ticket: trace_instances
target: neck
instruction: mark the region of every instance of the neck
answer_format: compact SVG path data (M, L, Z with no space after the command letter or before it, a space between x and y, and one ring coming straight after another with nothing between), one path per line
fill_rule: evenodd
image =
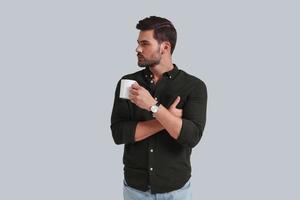
M172 60L170 59L164 62L162 61L157 65L152 66L149 68L152 73L153 73L154 77L155 82L156 81L159 80L162 76L162 74L173 69L174 67L172 63Z

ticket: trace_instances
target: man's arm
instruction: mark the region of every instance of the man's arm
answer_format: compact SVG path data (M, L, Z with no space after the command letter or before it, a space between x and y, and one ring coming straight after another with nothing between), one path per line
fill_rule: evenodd
M161 104L159 107L158 111L157 111L154 116L158 121L166 130L170 135L172 137L175 139L177 139L180 133L180 132L182 125L182 119L173 115Z
M140 141L147 138L148 137L153 135L164 129L165 129L160 122L155 119L153 120L152 120L141 122L138 123L137 126L135 134L135 141ZM180 97L177 97L176 99L168 109L168 112L172 114L171 115L178 117L176 118L181 118L182 116L182 109L177 109L176 107L177 105L180 101Z
M183 109L182 119L171 114L164 106L160 105L159 109L155 116L159 123L166 129L169 134L181 144L193 148L200 141L204 128L206 121L207 92L207 88L203 81L199 80L193 83L194 86L191 92L188 96L187 100ZM147 90L137 84L132 85L133 90L130 96L130 100L138 106L143 109L150 110L150 106L155 104L156 102Z
M187 99L183 108L182 118L178 118L170 114L166 108L162 106L160 106L158 111L155 115L156 118L168 132L173 138L177 140L177 142L185 146L191 147L195 147L201 139L204 128L206 121L207 97L207 89L205 83L200 80L194 83L194 87Z
M113 139L116 144L125 144L137 142L147 138L155 134L164 129L161 125L156 119L145 121L132 121L130 116L129 101L124 99L119 98L120 86L120 80L116 87L113 107L111 117L111 123L110 127L112 132Z
M135 137L135 142L143 140L155 134L164 129L164 128L157 120L153 119L153 120L144 121L142 122L138 122L137 127L136 125Z
M111 124L110 126L111 130L113 139L116 144L123 144L134 143L135 141L135 132L138 121L132 121L130 114L129 104L128 100L119 98L121 80L119 80L116 87L115 91L114 102L111 117Z

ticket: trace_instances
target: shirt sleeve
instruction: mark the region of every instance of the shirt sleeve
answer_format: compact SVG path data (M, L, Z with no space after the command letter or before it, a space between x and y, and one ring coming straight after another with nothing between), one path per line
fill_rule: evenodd
M196 82L195 86L189 95L183 107L182 124L179 137L176 139L179 143L185 146L193 148L198 144L202 136L206 121L207 98L207 87L203 81L200 80Z
M125 99L119 98L120 88L120 84L121 80L119 80L116 88L115 93L114 102L111 117L111 123L110 127L112 132L112 136L116 144L123 144L134 143L135 141L135 131L138 121L132 121L130 118L129 100Z

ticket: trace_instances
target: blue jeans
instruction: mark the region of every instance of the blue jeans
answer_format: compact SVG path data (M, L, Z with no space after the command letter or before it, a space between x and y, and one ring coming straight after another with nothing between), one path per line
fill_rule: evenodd
M191 185L190 180L181 188L177 190L165 193L151 194L150 190L146 191L147 192L140 191L127 185L126 181L124 180L123 192L124 200L192 200L192 198Z

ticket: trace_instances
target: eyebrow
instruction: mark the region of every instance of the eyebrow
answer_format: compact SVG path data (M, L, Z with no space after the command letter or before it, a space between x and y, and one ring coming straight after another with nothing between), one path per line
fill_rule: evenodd
M140 40L142 41L137 40L138 43L150 43L150 41L146 40Z

